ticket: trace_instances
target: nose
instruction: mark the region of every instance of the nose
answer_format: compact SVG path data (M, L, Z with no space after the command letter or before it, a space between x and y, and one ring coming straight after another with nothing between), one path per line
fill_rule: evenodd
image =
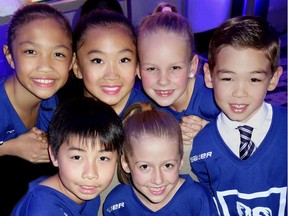
M47 73L53 71L53 66L52 61L49 56L43 55L44 56L40 56L40 60L38 65L37 67L37 71L39 72L43 72Z
M109 63L108 63L105 70L106 70L105 72L104 79L109 80L115 80L119 79L119 74L118 69L116 64L112 62L111 62Z
M247 95L248 90L246 85L242 82L238 82L240 83L235 83L232 94L233 97L237 97L239 98L246 97Z
M163 182L163 174L160 168L158 168L153 171L152 182L157 185L161 185Z
M161 70L162 71L159 71L157 79L157 83L162 86L163 86L167 85L170 81L169 76L165 71Z
M98 177L98 172L97 163L96 165L95 161L89 161L89 162L87 161L84 166L82 174L82 177L88 179L97 179Z

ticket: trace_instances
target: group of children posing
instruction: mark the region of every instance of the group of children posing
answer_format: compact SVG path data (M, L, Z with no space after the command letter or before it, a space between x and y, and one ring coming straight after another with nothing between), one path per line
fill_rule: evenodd
M25 5L13 14L8 31L8 43L2 49L14 73L0 81L0 97L2 114L0 118L0 159L2 166L1 214L24 216L97 215L101 204L100 195L110 184L117 169L119 183L107 196L103 206L103 215L286 215L287 177L287 109L268 104L264 100L267 91L275 90L283 69L278 66L280 51L280 41L274 29L262 18L251 16L234 17L221 24L212 37L209 47L208 61L203 68L198 68L199 58L194 49L194 38L192 30L186 18L170 10L154 13L145 17L135 33L134 27L123 14L107 10L94 10L81 17L73 31L64 15L47 4L38 3ZM190 157L191 167L199 182L193 180L189 174L179 174L184 161L183 154L184 144L191 146L194 141ZM252 138L240 149L240 133L238 128L248 124L253 130ZM80 92L73 81L67 81L71 70L70 76L82 81ZM239 153L252 145L244 159ZM205 74L196 73L203 69Z

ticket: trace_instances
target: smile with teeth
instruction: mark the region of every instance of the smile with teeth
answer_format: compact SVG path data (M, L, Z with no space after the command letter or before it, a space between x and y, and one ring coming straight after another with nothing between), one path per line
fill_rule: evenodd
M113 87L103 87L103 90L108 91L116 91L121 87L115 86Z
M85 185L81 186L82 188L87 189L93 189L95 187L93 186L83 186Z
M33 79L34 81L42 84L50 84L55 81L51 79Z
M236 112L243 112L243 110L248 106L245 104L231 104L231 106L235 113Z
M149 191L153 194L156 195L154 194L158 195L163 193L165 189L165 186L161 187L148 187Z
M159 95L163 96L164 97L170 96L173 92L173 90L155 90L155 92Z

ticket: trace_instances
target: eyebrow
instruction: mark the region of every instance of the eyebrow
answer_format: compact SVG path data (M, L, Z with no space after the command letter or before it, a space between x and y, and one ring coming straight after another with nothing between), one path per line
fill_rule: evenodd
M98 53L102 54L100 53L106 53L100 50L95 49L90 51L89 50L88 54L100 54ZM121 52L117 52L120 53L127 53L128 52L133 54L134 52L134 51L128 48L124 49L119 51Z
M35 46L39 46L39 44L31 41L23 41L25 42L20 42L19 45L26 45L26 44ZM56 49L63 48L69 50L71 49L65 45L61 44L59 45L57 45L52 48Z
M72 146L67 149L70 151L79 151L84 152L87 150L78 147ZM103 149L98 150L98 152L102 153L103 152L113 152L113 150L109 151L111 150L107 150L103 148Z
M225 74L235 74L236 72L228 70L222 69L218 70L215 72L218 74L222 73ZM268 72L264 70L254 70L256 71L251 71L248 73L255 74L268 74Z

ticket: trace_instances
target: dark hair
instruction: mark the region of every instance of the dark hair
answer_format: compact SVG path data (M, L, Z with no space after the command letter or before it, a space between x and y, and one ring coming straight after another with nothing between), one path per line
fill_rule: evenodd
M82 5L81 10L81 16L82 16L88 13L93 10L98 9L105 9L112 10L119 13L124 15L124 13L120 4L118 1L119 0L88 0Z
M183 143L181 129L179 124L175 117L168 113L168 112L157 109L149 102L139 102L133 104L126 110L124 114L124 118L123 122L125 135L125 140L121 154L122 153L124 156L126 161L129 161L129 156L133 155L134 144L138 142L140 138L144 136L149 135L160 137L166 137L177 140L179 145L179 153L183 158ZM121 183L130 184L130 175L125 172L119 162L117 172L118 178ZM153 143L150 144L153 145Z
M80 97L74 99L68 100L60 105L59 106L56 111L49 126L48 133L48 141L55 156L56 156L61 145L72 137L79 137L79 138L85 146L85 140L91 138L94 140L93 145L96 145L98 139L101 145L103 145L106 151L112 151L116 150L119 155L124 139L124 133L121 120L119 117L111 107L103 102L95 100L96 99L85 97Z
M216 56L220 51L223 48L227 46L231 46L238 49L241 48L250 48L263 51L265 55L269 60L271 64L271 70L273 74L277 68L280 55L280 40L274 28L264 19L260 17L252 16L240 16L238 17L234 17L228 20L218 27L214 33L210 42L209 46L208 61L210 70L213 71L216 63Z
M160 2L155 8L153 11L153 15L154 13L163 12L163 9L168 7L169 8L171 9L171 13L172 12L178 13L178 11L175 5L172 4L167 2Z
M12 55L12 44L16 37L17 37L17 33L20 28L36 20L51 18L53 19L61 25L67 36L71 41L71 47L72 45L72 32L70 24L67 18L59 11L55 8L51 6L48 4L43 3L39 3L35 4L31 3L23 6L16 11L13 15L9 26L7 40L8 38L8 45L9 51Z
M136 36L133 25L132 24L128 18L121 14L110 10L100 10L96 9L87 14L80 18L80 19L75 28L73 32L73 39L74 51L76 52L81 46L85 40L85 36L87 32L88 31L92 28L99 27L103 27L110 28L116 26L114 25L122 26L127 32L131 37L136 47Z
M190 55L192 60L195 46L194 45L194 35L192 29L188 20L183 16L177 13L166 12L164 13L156 13L148 16L144 18L142 22L141 22L137 32L138 36L138 40L139 40L143 37L152 33L156 33L157 31L162 30L168 33L173 33L178 35L182 37L187 41L187 45L190 50Z

